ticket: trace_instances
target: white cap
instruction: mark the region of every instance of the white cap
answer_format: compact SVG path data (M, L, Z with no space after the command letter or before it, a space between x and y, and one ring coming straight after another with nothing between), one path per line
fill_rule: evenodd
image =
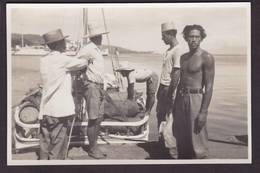
M119 65L119 67L115 70L118 71L133 71L134 69L132 65L127 61L122 61Z
M165 22L167 23L162 23L161 26L161 32L163 32L173 30L177 30L177 28L175 26L173 22Z
M110 32L106 31L100 26L94 23L90 23L92 24L88 24L88 31L87 35L83 36L86 38L87 37L91 38L89 37L93 37L95 36L109 33Z

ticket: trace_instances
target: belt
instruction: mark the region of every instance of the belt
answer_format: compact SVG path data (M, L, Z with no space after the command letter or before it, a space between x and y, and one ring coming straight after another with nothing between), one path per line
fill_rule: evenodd
M202 94L203 93L203 89L199 88L201 89L195 88L182 88L178 91L182 94Z

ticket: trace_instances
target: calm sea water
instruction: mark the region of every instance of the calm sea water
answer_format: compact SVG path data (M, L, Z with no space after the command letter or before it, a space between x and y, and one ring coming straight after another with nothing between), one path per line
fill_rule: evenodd
M247 108L251 105L247 105L247 64L245 56L234 56L220 55L215 57L216 64L215 65L216 70L214 88L213 97L209 108L208 125L209 136L219 136L242 135L247 134ZM14 56L12 59L12 103L13 105L19 102L25 92L30 88L35 86L40 83L39 64L39 57L26 56L22 57L18 56ZM120 55L120 61L124 61L126 60L132 62L137 67L144 67L152 69L158 74L161 72L162 60L160 55L136 55ZM152 139L156 139L156 119L154 114L151 118L151 133ZM105 64L106 72L112 73L112 66L109 57L105 57ZM137 85L138 90L145 90L145 85L141 84Z

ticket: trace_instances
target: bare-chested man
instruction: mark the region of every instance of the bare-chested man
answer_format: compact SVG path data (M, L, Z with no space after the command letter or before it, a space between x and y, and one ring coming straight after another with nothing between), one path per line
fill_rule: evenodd
M181 67L180 82L178 87L176 99L173 108L174 122L173 131L176 137L177 142L178 156L179 159L193 159L195 158L200 159L208 157L209 152L207 144L208 140L206 125L209 105L211 100L213 90L214 74L215 73L214 60L213 56L204 50L200 48L200 43L206 36L204 28L199 25L186 25L183 31L183 35L188 44L190 51L181 56L181 61L180 59Z

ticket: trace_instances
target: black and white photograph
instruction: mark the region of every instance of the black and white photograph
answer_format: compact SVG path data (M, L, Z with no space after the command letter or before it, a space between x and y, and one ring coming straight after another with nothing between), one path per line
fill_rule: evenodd
M251 104L251 4L244 2L236 3L134 3L122 4L118 3L80 4L6 4L7 60L7 108L8 112L7 125L7 165L70 165L165 164L223 164L252 163Z

